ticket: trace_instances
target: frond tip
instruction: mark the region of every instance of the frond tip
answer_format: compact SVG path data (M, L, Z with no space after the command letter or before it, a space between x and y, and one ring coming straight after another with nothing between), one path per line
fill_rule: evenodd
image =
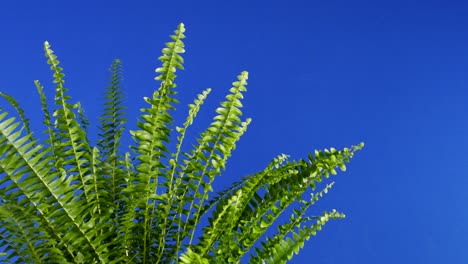
M154 71L160 74L154 79L162 81L163 85L171 88L175 87L172 81L175 79L176 75L175 76L176 69L184 69L183 65L184 59L178 54L185 53L185 46L182 41L185 37L184 33L185 31L184 23L180 23L177 29L171 37L174 42L169 42L165 44L167 48L163 48L162 51L163 55L158 59L163 62L163 66L158 68Z

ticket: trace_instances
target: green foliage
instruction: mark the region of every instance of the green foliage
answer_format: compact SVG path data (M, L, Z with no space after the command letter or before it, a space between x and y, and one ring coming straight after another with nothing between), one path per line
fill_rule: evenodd
M138 121L138 130L130 131L135 141L129 152L122 153L120 144L126 123L121 86L122 70L120 59L111 64L111 80L106 92L103 112L95 147L89 140L87 129L89 122L79 102L73 104L65 86L63 69L47 41L44 45L45 55L52 71L55 90L53 109L49 106L44 89L39 82L35 81L41 102L47 139L42 141L34 137L23 110L11 96L0 93L16 110L19 120L0 109L0 251L0 262L6 263L240 263L241 259L256 263L284 263L300 250L308 239L323 227L328 220L342 218L343 214L333 210L317 216L309 216L310 208L333 187L333 182L321 187L321 183L338 169L345 170L345 165L364 144L341 150L316 151L306 159L292 161L284 154L277 157L262 171L245 177L213 197L213 182L225 170L227 162L240 138L246 131L251 119L242 117L242 99L247 87L248 73L243 71L233 83L226 98L216 110L212 123L201 133L192 149L184 150L183 145L189 129L211 90L206 88L190 105L187 118L181 126L175 126L171 113L178 102L175 96L177 71L183 69L184 37L184 25L180 24L159 58L163 65L155 70L160 86L151 97L145 97L146 104ZM288 222L274 225L288 208L293 209ZM176 151L170 152L170 144L174 144ZM209 224L203 226L203 219L208 219ZM306 193L312 193L311 198L304 198ZM171 133L177 133L177 137L171 137Z

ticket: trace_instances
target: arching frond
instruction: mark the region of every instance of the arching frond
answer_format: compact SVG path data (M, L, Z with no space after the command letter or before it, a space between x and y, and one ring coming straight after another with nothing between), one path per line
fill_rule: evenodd
M298 231L296 232L291 231L292 237L288 237L278 243L275 242L271 243L263 244L264 251L257 251L258 257L252 259L250 263L285 263L292 258L293 254L298 254L299 250L303 248L305 241L309 240L310 236L314 235L315 236L317 232L321 230L324 225L331 219L342 218L342 215L334 210L330 212L324 212L322 216L318 217L316 223L311 226L298 227Z
M282 224L278 226L278 232L271 238L267 238L267 242L262 244L262 249L256 248L254 250L259 254L251 259L254 261L260 259L264 259L268 256L271 256L277 244L279 244L290 235L294 233L294 228L301 228L302 224L321 218L319 217L309 217L305 216L308 208L312 205L327 192L332 187L333 183L328 185L321 191L312 195L310 201L300 201L301 205L299 208L295 209L293 214L289 217L290 221L286 223ZM333 219L341 218L345 218L344 214L339 213L334 210L332 210ZM249 250L252 245L252 243L245 244L245 239L242 244ZM261 223L261 228L265 228L265 224ZM253 230L258 232L262 232L259 230ZM249 234L248 232L243 234ZM255 239L251 237L250 239Z
M216 208L212 214L210 222L216 221L228 205L232 204L230 197L235 196L241 193L243 198L238 205L237 214L231 215L228 220L234 228L230 229L223 227L223 232L230 234L222 236L217 245L212 247L211 250L218 260L227 259L238 259L248 252L255 242L261 238L269 228L287 208L296 203L302 204L297 210L298 216L302 216L313 203L304 201L301 196L308 189L314 191L317 183L322 181L323 177L327 177L331 174L336 173L335 168L344 168L344 162L353 156L354 152L362 147L357 146L350 149L346 148L342 151L330 150L323 152L317 151L315 157L311 156L311 161L286 162L281 166L287 157L274 160L265 171L244 179L242 186L236 188L233 193L218 201ZM325 187L324 192L328 191L329 187ZM203 230L205 235L208 230ZM202 248L206 246L201 244ZM212 228L211 224L208 228Z
M268 173L270 173L273 169L277 169L288 160L289 156L284 154L281 154L273 159L264 171L260 172L256 174L243 177L240 181L234 182L231 186L226 189L217 193L219 195L213 198L208 201L204 208L201 209L200 214L203 215L217 204L231 195L244 186L248 184L248 182L252 182L256 181L255 178L262 177Z
M27 134L32 134L30 127L29 119L25 116L24 110L19 106L19 104L14 98L7 94L2 92L0 92L0 96L1 96L11 104L17 112L23 124Z

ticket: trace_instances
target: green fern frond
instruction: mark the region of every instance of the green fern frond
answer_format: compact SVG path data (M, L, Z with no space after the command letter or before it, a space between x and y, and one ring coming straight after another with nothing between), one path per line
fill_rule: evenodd
M232 185L226 189L217 193L217 196L209 200L205 206L200 211L200 215L204 215L208 211L212 209L215 205L221 202L227 198L238 190L244 186L249 185L253 185L248 183L256 182L258 177L262 177L270 172L274 169L278 169L282 164L288 160L289 156L284 154L281 154L273 159L266 168L262 172L247 176L243 177L239 181L232 183Z
M87 128L88 128L90 124L89 120L85 114L85 112L80 102L78 102L75 107L76 107L78 115L78 119L79 123L80 124L82 128L85 133L83 134L87 135ZM87 141L89 141L88 139Z
M144 98L151 107L142 109L141 121L138 122L139 131L130 131L137 141L137 157L138 163L136 167L138 175L134 181L135 183L134 190L141 201L134 205L131 211L135 211L139 205L143 209L139 213L144 223L141 236L143 247L141 252L144 263L150 260L150 248L153 243L151 234L159 232L153 226L154 214L156 206L158 200L164 200L158 195L159 177L163 178L167 177L162 170L167 166L162 163L162 158L166 158L168 150L166 144L169 140L170 131L169 128L172 123L172 117L168 111L174 109L173 104L179 102L172 96L176 93L171 90L177 86L174 82L176 77L175 73L177 68L182 69L183 60L180 54L185 52L183 42L185 27L181 23L171 38L175 41L166 43L166 47L162 51L163 55L158 59L163 62L163 66L155 70L159 75L154 79L162 81L158 90L154 92L152 98Z
M128 263L132 261L138 255L135 251L134 243L135 239L134 234L135 225L134 221L137 220L136 213L134 209L133 205L138 203L138 198L135 192L133 192L134 186L132 182L135 178L136 171L133 165L130 157L130 153L126 152L125 155L124 165L125 167L125 173L124 177L125 183L126 188L122 190L123 195L122 200L125 206L124 211L118 218L119 224L119 228L117 232L119 236L121 245L122 245L120 253L122 257L122 262Z
M92 160L91 165L92 163L92 178L93 176L92 184L94 187L93 192L96 198L95 199L96 208L99 216L100 214L101 216L101 205L103 202L101 196L100 198L102 192L100 190L99 179L97 178L101 175L100 172L101 168L98 166L102 164L101 163L99 159L99 152L98 148L94 147L92 153Z
M306 201L304 200L300 201L301 205L299 208L295 209L293 214L289 218L289 222L282 224L278 226L278 233L272 238L268 238L266 244L262 244L263 258L266 256L271 255L273 250L274 246L278 244L282 241L289 235L293 232L294 228L300 228L303 223L320 218L318 217L304 217L308 209L326 193L328 192L333 185L333 182L325 187L321 191L312 195L310 201ZM245 247L244 251L245 250L249 250L253 244L251 243L245 244L246 241L259 239L254 237L248 237L252 232L258 232L258 230L252 230L249 232L242 233L247 235L248 239L239 239ZM338 212L334 211L334 219L339 218L344 218L344 214L336 213ZM259 253L259 248L255 250Z
M63 161L63 166L69 168L68 171L77 173L77 175L70 175L81 182L81 188L84 193L84 197L90 205L93 201L88 194L90 186L86 183L89 179L88 175L90 170L91 156L91 149L87 140L85 131L79 125L75 114L73 110L76 106L69 103L70 96L66 94L68 90L64 87L63 70L59 65L60 63L50 46L47 40L44 45L45 56L48 58L47 62L53 72L54 83L56 83L56 88L55 103L58 107L53 114L55 118L54 127L56 131L55 139L57 140L59 150L65 154Z
M51 159L53 163L55 168L60 171L64 171L63 166L64 153L60 151L56 137L56 133L53 124L52 124L50 111L47 103L47 99L43 87L37 79L34 82L40 97L42 109L44 115L44 119L43 123L47 129L48 138L46 142L49 144L51 152Z
M17 101L14 98L7 94L2 92L0 92L0 96L1 96L11 104L17 112L24 126L27 133L28 134L32 134L30 127L29 119L25 116L24 111L19 105Z
M106 201L106 206L116 214L121 203L120 198L122 190L125 185L124 166L124 157L119 153L120 142L125 126L126 120L124 117L123 94L121 85L122 79L122 65L120 60L116 58L110 66L111 76L111 81L106 90L104 105L104 113L100 116L101 124L99 128L100 132L98 136L97 146L99 150L100 156L98 164L99 170L96 174L96 180L103 184L108 184L112 189L102 197L102 201Z
M348 162L358 148L355 148L351 151L347 148L341 151L334 150L322 152L316 150L316 156L312 158L309 162L301 161L297 163L295 168L289 168L272 174L272 178L268 177L269 181L266 190L266 194L262 197L256 196L250 207L256 209L254 214L251 213L244 216L251 219L240 227L244 235L248 234L247 239L241 242L247 249L252 245L251 241L256 241L279 216L287 208L295 202L300 202L302 206L296 213L301 216L305 213L308 208L324 193L332 186L327 186L323 191L317 194L311 202L305 202L302 198L302 194L309 188L314 191L317 183L322 181L322 177L328 177L329 174L335 172L335 168L339 167L344 168L344 161ZM261 216L259 217L250 218L251 215Z
M185 33L185 27L183 23L180 23L178 27L175 31L171 38L174 41L166 43L166 47L162 51L163 55L158 58L163 63L162 67L156 69L155 72L160 74L154 80L160 80L162 83L160 91L162 97L165 94L169 94L170 89L176 87L174 80L176 77L175 73L177 68L182 70L184 69L183 65L184 61L182 57L178 54L185 53L185 46L182 40L185 38L184 31Z
M217 259L238 259L248 252L250 248L266 231L278 218L285 210L295 202L304 203L302 199L302 194L310 187L313 191L315 188L315 182L322 182L322 176L327 175L337 167L342 167L344 161L347 157L351 157L353 153L347 149L340 151L333 150L333 153L327 150L325 154L318 151L318 156L314 159L314 163L302 161L298 162L288 162L282 166L279 165L286 160L285 156L272 162L263 173L259 173L244 180L244 185L239 188L237 192L242 192L245 199L240 206L239 214L233 216L228 219L237 227L229 232L232 236L223 236L216 248L212 249L215 254ZM224 206L229 203L228 198L219 201L211 219L215 219ZM303 206L299 211L304 213L312 203L308 203L307 206ZM324 191L328 191L328 186ZM327 169L319 169L323 167Z
M200 239L200 242L197 246L197 252L199 252L202 257L206 255L209 251L211 251L213 246L222 234L226 232L226 230L231 230L233 226L232 225L232 219L238 212L241 207L243 199L242 196L243 195L242 191L238 191L235 195L231 196L227 204L223 206L219 213L213 217L214 221L210 221L210 225L205 228L203 235Z
M126 119L123 117L125 113L124 110L127 107L123 106L123 94L121 85L122 79L122 65L120 59L115 59L110 67L111 75L111 81L106 90L104 106L104 111L100 118L101 122L101 126L99 127L101 131L98 136L98 144L101 153L107 157L117 156L121 137L125 127Z
M182 167L179 161L179 157L182 151L182 147L188 127L193 124L193 122L211 90L210 87L198 95L193 104L189 104L189 110L187 118L182 127L175 127L179 135L177 138L176 150L174 154L172 154L172 158L169 162L170 166L166 172L169 176L166 185L168 201L161 201L163 204L157 212L157 216L162 219L161 232L158 243L159 246L158 251L158 255L162 255L162 258L169 258L171 253L175 250L174 245L169 243L167 236L173 238L177 235L173 233L178 229L172 227L168 227L168 225L175 225L174 219L177 215L177 209L179 201L177 200L178 192L182 184L182 178L178 176Z
M257 251L258 256L249 261L254 264L257 263L285 263L292 258L293 254L298 254L299 250L303 248L305 241L309 240L312 235L315 236L317 232L321 230L324 225L331 219L342 218L341 214L333 210L330 212L324 212L322 216L319 217L314 225L310 226L299 227L297 232L291 232L292 238L289 237L283 240L278 243L263 244L263 249L267 251Z
M179 214L177 227L178 225L177 251L185 237L190 237L189 244L193 240L196 228L200 218L200 210L212 189L212 184L216 176L225 168L226 162L240 137L244 134L251 119L242 122L240 117L243 113L239 110L242 106L241 100L246 89L248 74L247 72L242 72L237 79L226 98L226 99L216 111L218 115L214 117L213 123L202 133L197 147L190 156L183 170L187 183L180 199L184 203L180 203L177 212L184 212L185 216ZM184 207L188 201L188 210L185 211Z

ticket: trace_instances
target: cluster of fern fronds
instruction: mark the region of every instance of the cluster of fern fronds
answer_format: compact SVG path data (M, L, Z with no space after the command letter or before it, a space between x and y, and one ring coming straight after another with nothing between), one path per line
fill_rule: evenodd
M175 96L176 72L183 69L184 37L185 26L181 23L163 50L160 59L162 66L156 69L159 88L149 97L145 97L146 104L138 121L138 130L130 131L135 142L128 152L123 152L120 145L125 125L121 78L121 61L115 60L111 67L111 81L106 93L97 144L91 144L87 130L89 123L79 103L72 103L65 84L63 70L48 42L44 44L45 55L52 71L55 85L54 105L49 105L43 85L35 81L41 100L47 139L42 141L33 134L24 112L13 97L0 93L17 111L16 118L0 109L0 250L2 263L240 263L241 259L253 263L284 263L303 247L303 243L329 220L345 216L334 209L317 216L309 216L308 209L332 187L333 183L318 185L338 169L345 170L345 165L362 144L338 151L334 149L319 151L300 161L290 161L285 154L273 159L264 170L245 178L213 196L212 182L226 169L226 162L252 120L242 118L242 99L247 86L248 72L242 72L233 83L225 100L216 111L213 121L198 137L194 148L186 151L183 143L193 122L210 91L206 89L190 104L187 118L180 126L175 125L171 114L178 102ZM287 223L274 225L275 221L290 207L295 208ZM266 233L270 227L278 229L269 238ZM304 193L311 193L310 198L304 199ZM204 216L209 224L201 225ZM177 133L177 137L171 137L171 133Z

